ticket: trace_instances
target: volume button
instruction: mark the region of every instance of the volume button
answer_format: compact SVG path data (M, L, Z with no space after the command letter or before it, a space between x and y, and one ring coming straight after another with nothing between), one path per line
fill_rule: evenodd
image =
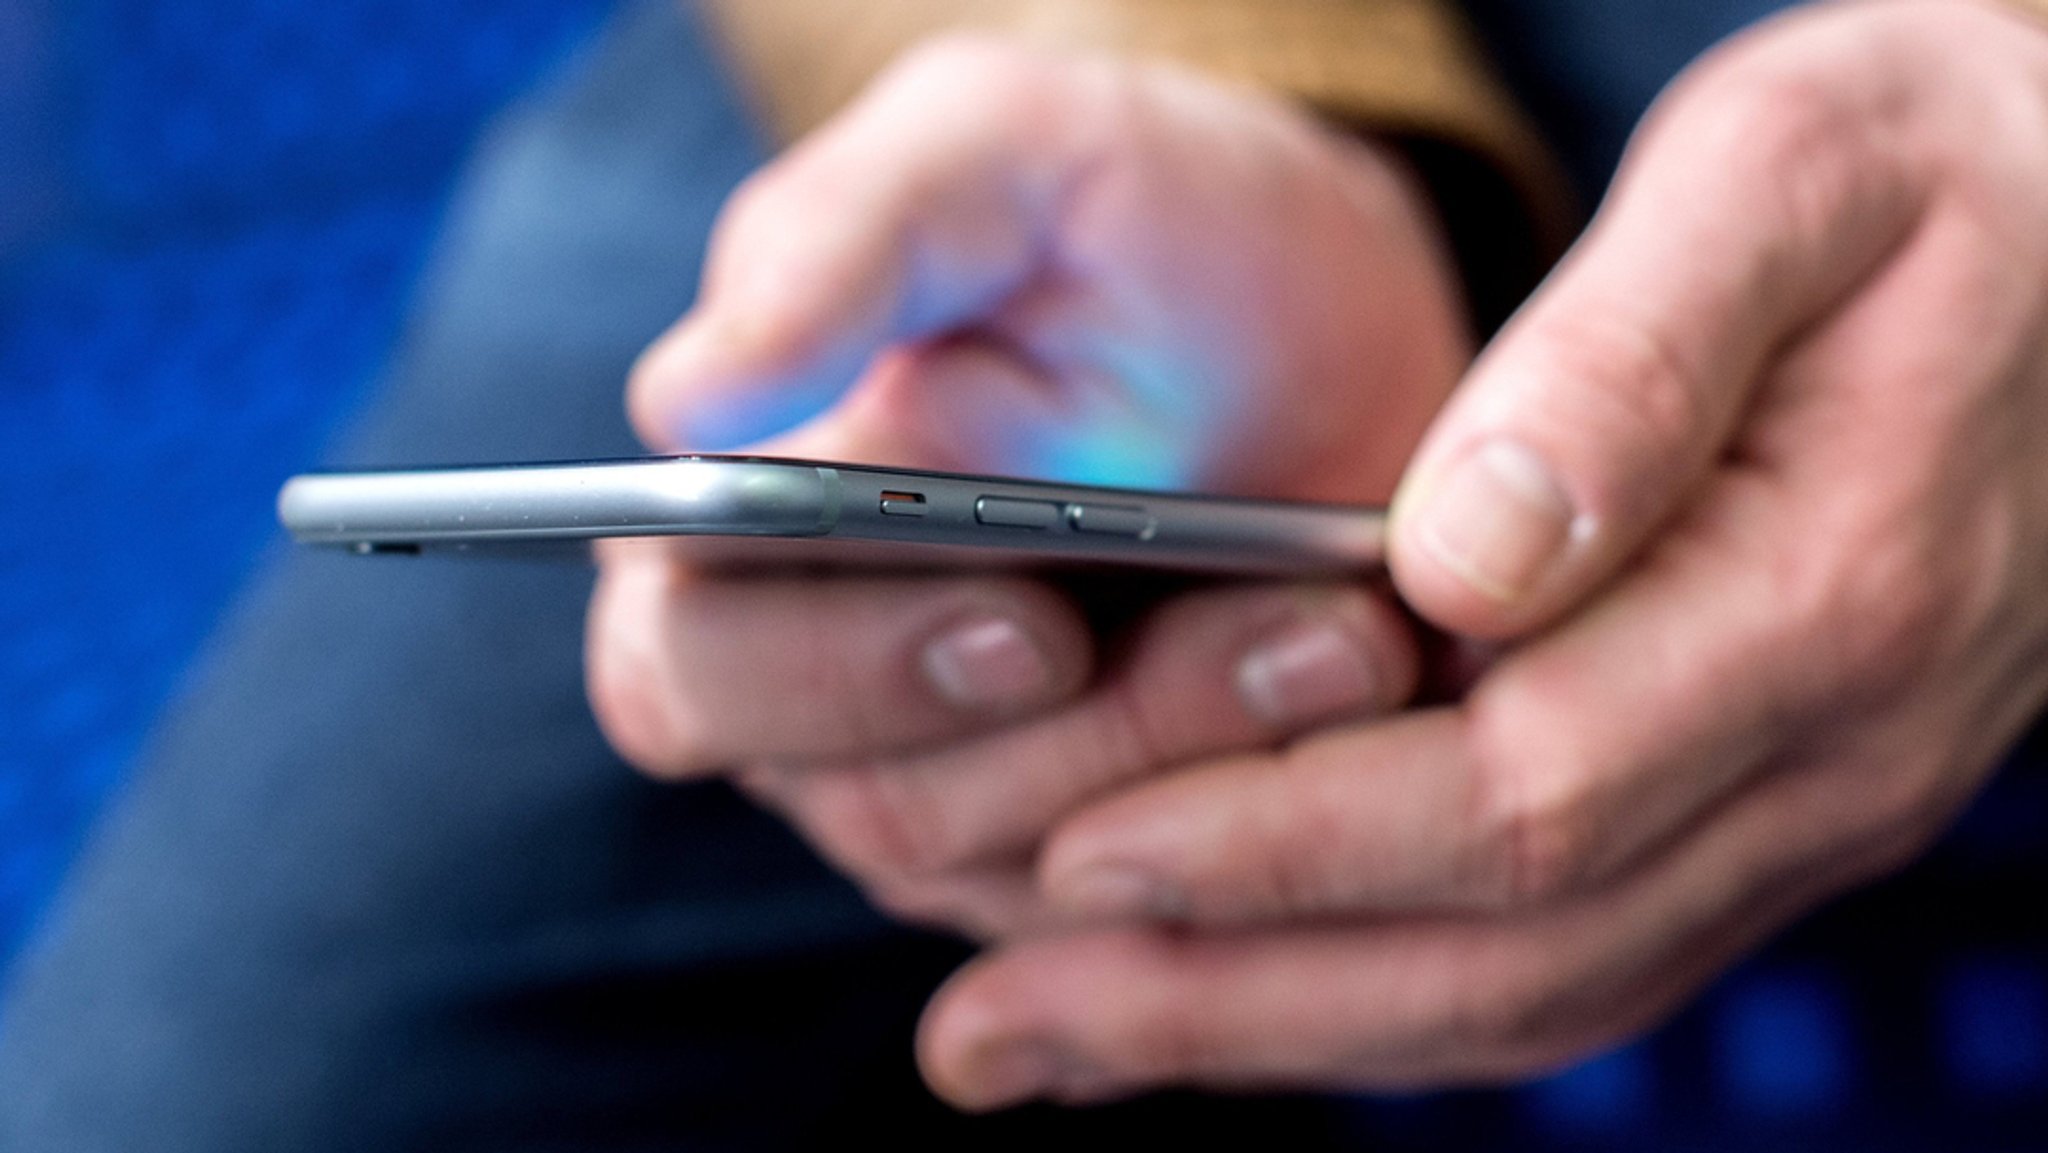
M975 515L978 523L989 526L1039 530L1051 528L1059 522L1061 515L1061 506L1055 503L986 496L981 496L975 502Z
M1149 541L1156 532L1156 519L1143 509L1135 507L1074 504L1068 508L1068 522L1076 532L1118 536Z

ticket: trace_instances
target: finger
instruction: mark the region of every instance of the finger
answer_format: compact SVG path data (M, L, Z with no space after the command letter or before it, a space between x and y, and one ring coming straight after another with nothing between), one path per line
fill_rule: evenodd
M1106 923L1138 918L1225 925L1342 911L1396 911L1493 905L1504 882L1506 847L1497 837L1470 829L1476 774L1463 716L1453 709L1436 709L1319 734L1278 752L1241 754L1134 785L1067 819L1050 837L1039 869L1048 902L1080 918Z
M753 446L760 453L804 459L855 460L928 470L1050 477L1079 482L1171 484L1179 473L1145 465L1148 446L1162 446L1167 438L1154 438L1095 411L1084 411L1072 389L1062 389L1035 360L1010 344L989 335L958 335L889 351L875 362L852 393L827 416ZM1105 435L1104 429L1127 434L1118 439Z
M1651 119L1595 225L1562 267L1488 350L1426 438L1396 498L1390 540L1392 570L1405 597L1433 622L1454 632L1490 636L1519 635L1552 619L1607 579L1691 493L1728 438L1769 354L1819 315L1903 238L1919 210L1921 176L1903 167L1881 91L1823 89L1750 52L1739 64L1708 68L1674 90Z
M1037 891L1030 857L1021 855L931 876L893 876L863 882L863 893L878 910L900 922L987 942L1042 931L1055 924ZM730 781L754 802L786 819L791 817L784 802L787 779L796 771L778 763L760 762L735 769Z
M929 752L799 768L777 778L777 801L830 857L866 880L931 875L1033 848L1051 822L1089 798L1130 779L1199 756L1272 742L1309 726L1398 707L1414 689L1416 650L1405 621L1381 595L1353 586L1306 586L1298 588L1250 587L1205 590L1170 601L1139 627L1128 650L1084 697L1036 720Z
M588 679L594 707L614 743L630 761L657 775L680 775L759 758L845 756L906 747L1014 720L1076 693L1086 681L1093 642L1073 606L1038 582L1007 577L911 578L888 577L720 579L675 566L656 543L634 542L640 546L609 549L591 611Z
M1417 918L1220 935L1137 928L1033 941L995 951L960 972L935 996L919 1029L919 1063L935 1091L963 1109L990 1109L1038 1095L1085 1102L1164 1085L1405 1090L1523 1078L1615 1041L1651 1023L1732 960L1816 900L1898 863L1913 844L1875 818L1883 807L1843 795L1868 776L1868 763L1842 763L1827 770L1775 778L1744 796L1682 845L1608 890L1536 916ZM1843 836L1817 846L1812 832L1821 825Z
M1607 880L1671 839L1762 768L1768 755L1799 735L1788 722L1833 684L1817 671L1842 625L1821 614L1805 619L1775 570L1708 539L1716 529L1682 525L1658 560L1559 631L1504 658L1459 705L1319 734L1278 752L1235 756L1135 786L1075 815L1049 838L1041 873L1049 899L1079 915L1109 918L1170 915L1227 924L1331 912L1510 908L1554 903ZM1771 539L1793 523L1781 499L1758 482L1730 481L1711 503L1727 533Z
M1212 419L1198 403L1168 404L1133 396L1130 381L1101 366L1070 361L1053 368L1016 343L987 332L951 335L892 350L879 357L853 390L828 415L751 447L755 452L799 458L857 460L926 469L1054 478L1071 482L1159 488L1185 487L1201 474ZM1316 484L1315 478L1281 470L1288 484Z
M906 58L845 114L753 177L734 196L715 230L699 304L683 323L648 350L633 374L628 403L637 427L651 446L718 451L753 442L797 425L835 402L884 346L938 333L974 318L1016 289L1030 272L1043 228L1057 202L1069 120L1053 105L1058 87L1042 82L1038 63L1021 53L963 41L949 41Z

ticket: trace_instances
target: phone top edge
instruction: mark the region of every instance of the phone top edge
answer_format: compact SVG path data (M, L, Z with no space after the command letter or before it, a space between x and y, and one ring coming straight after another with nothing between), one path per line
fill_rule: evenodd
M777 462L709 462L688 456L637 461L310 473L289 478L277 497L279 521L299 541L317 544L545 539L708 533L731 535L815 536L830 532L839 510L837 474L831 468Z
M512 470L599 469L642 467L670 462L704 462L722 465L757 465L830 470L834 472L916 477L965 482L994 482L1015 486L1040 487L1052 490L1114 494L1141 494L1150 497L1236 503L1258 506L1317 507L1351 510L1369 509L1373 506L1339 502L1286 500L1203 491L1141 488L1027 477L998 477L982 474L860 463L742 454L691 453L574 460L553 460L511 463L456 463L422 466L378 466L361 468L317 469L299 473L285 483L307 478L401 475L500 473Z
M772 564L854 564L858 567L1092 562L1242 574L1336 575L1379 567L1384 557L1384 515L1360 506L1287 502L783 459L696 454L623 460L306 474L289 480L279 494L279 519L303 543L345 546L368 552L519 545L600 537L676 537L691 557Z

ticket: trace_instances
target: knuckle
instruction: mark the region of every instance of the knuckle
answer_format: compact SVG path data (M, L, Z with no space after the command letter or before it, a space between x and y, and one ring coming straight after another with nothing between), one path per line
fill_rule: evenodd
M1507 878L1504 896L1509 906L1522 907L1550 904L1574 891L1586 871L1587 851L1580 810L1567 790L1547 790L1534 797L1526 796L1506 814L1501 832L1507 863Z
M1855 116L1865 87L1860 81L1868 65L1839 38L1808 27L1792 35L1742 35L1709 54L1676 85L1678 116L1691 122L1688 135L1713 146L1719 156L1750 156L1794 160L1814 146L1826 146Z
M1233 841L1256 846L1258 864L1257 879L1263 890L1261 903L1288 916L1312 916L1348 906L1361 882L1350 867L1356 860L1356 831L1350 825L1344 806L1310 789L1289 789L1274 793L1278 806L1265 820L1261 820ZM1288 774L1292 754L1283 754L1280 771L1300 782L1312 779L1311 774Z
M1702 153L1720 158L1723 184L1746 199L1754 219L1771 222L1779 250L1788 254L1804 250L1806 241L1829 232L1835 218L1861 182L1872 151L1867 145L1874 121L1857 85L1843 84L1827 70L1801 60L1749 58L1720 71L1710 97L1691 105L1695 146ZM1759 287L1770 288L1779 278L1767 271Z
M1626 455L1604 481L1610 488L1601 497L1616 505L1625 503L1643 486L1626 484L1628 478L1699 452L1699 432L1708 425L1710 406L1704 370L1660 325L1613 310L1584 310L1547 317L1535 339L1535 378L1544 384L1532 397L1532 418L1548 425L1546 432L1571 442L1613 446Z
M1123 676L1107 681L1085 714L1088 723L1074 727L1066 768L1078 788L1097 789L1161 768L1178 759L1174 756L1183 742L1164 729L1152 713L1152 703L1134 678Z
M1548 905L1571 894L1588 879L1592 864L1594 789L1592 775L1579 758L1528 739L1541 728L1524 722L1541 714L1541 702L1497 690L1474 697L1473 841L1480 858L1476 871L1487 879L1480 887L1482 903L1504 911Z
M1748 158L1764 170L1773 172L1800 165L1817 154L1830 153L1853 123L1852 107L1839 88L1805 66L1755 59L1731 71L1707 113L1717 117L1718 136L1728 142L1734 155Z

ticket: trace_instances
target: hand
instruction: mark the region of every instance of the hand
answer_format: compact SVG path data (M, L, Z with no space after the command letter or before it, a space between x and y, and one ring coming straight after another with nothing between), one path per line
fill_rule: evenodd
M851 109L745 183L720 217L698 306L641 359L628 403L641 435L654 448L716 452L740 447L1114 484L1195 487L1302 499L1385 500L1422 431L1471 357L1437 226L1404 167L1388 149L1331 131L1286 104L1161 66L1040 54L998 43L953 38L910 53Z
M1230 756L1136 783L1063 822L1040 860L1041 887L1052 905L1116 927L999 948L956 976L929 1008L919 1044L928 1079L956 1103L984 1108L1036 1095L1085 1100L1169 1082L1397 1087L1524 1077L1642 1028L1789 919L1844 888L1907 862L1945 828L2048 694L2048 458L2036 444L2048 406L2048 31L1992 6L1922 1L1820 7L1773 22L1717 51L1680 81L1650 117L1600 218L1575 253L1488 352L1428 436L1397 501L1393 567L1401 592L1434 623L1465 634L1522 639L1456 705L1323 732L1276 753ZM1179 928L1131 927L1167 913Z
M631 412L656 448L750 448L785 454L1310 498L1382 501L1470 354L1445 256L1417 189L1388 151L1335 133L1281 103L1163 68L1043 55L986 43L948 41L911 56L841 118L751 179L721 219L699 307L645 356L631 385ZM608 548L588 634L591 697L615 745L648 772L671 777L731 770L897 913L991 937L1046 925L1029 867L1050 823L1114 785L1189 759L1269 746L1308 725L1396 708L1416 684L1416 651L1406 620L1368 583L1190 591L1104 630L1063 586L1022 576L733 578L689 569L656 544Z

